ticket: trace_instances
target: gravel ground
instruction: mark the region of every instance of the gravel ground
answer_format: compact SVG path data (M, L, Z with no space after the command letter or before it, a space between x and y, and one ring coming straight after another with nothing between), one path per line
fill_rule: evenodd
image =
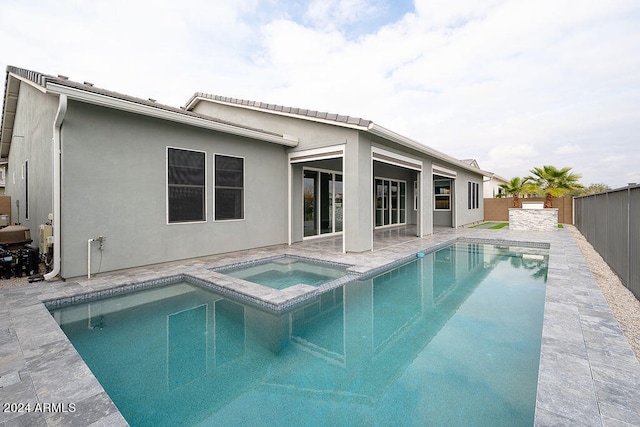
M10 279L0 279L0 289L5 288L13 287L14 286L18 286L29 283L28 281L28 277L26 276L22 276L24 277L16 278L18 277L13 277ZM44 265L42 263L40 266L40 270L41 274L45 273Z
M623 285L618 277L575 227L571 225L565 225L576 241L587 263L612 310L614 315L636 356L640 362L640 301ZM28 283L28 277L0 279L0 288L5 288L22 285Z
M569 230L576 241L587 263L613 312L616 319L638 360L640 361L640 301L622 283L617 275L612 271L608 265L578 230L575 226L565 226Z

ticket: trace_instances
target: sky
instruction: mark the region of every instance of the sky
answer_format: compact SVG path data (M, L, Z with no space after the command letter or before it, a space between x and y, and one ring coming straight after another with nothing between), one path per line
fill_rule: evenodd
M94 86L181 107L196 91L364 118L458 159L475 159L481 168L507 179L529 175L532 168L550 164L582 175L581 184L603 183L615 189L640 180L640 1L636 0L270 0L185 0L181 1L93 0L0 0L0 68L12 65L48 74L68 76L71 80L93 82Z

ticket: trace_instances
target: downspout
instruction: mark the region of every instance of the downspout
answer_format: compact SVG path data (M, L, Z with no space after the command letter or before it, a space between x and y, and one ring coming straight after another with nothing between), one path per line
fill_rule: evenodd
M53 267L52 271L44 275L45 280L50 280L56 277L60 271L60 267L61 255L60 257L61 245L60 239L61 233L61 139L61 131L62 125L67 109L67 96L60 93L58 109L53 125L52 154L53 172L53 219L52 223L53 229Z

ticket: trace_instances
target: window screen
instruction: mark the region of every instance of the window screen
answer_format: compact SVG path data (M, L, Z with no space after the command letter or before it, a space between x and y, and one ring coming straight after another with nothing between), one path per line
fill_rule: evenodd
M205 153L194 151L172 148L168 148L167 164L168 170L168 219L170 223L180 222L205 221Z
M244 219L244 158L216 155L215 158L215 220Z

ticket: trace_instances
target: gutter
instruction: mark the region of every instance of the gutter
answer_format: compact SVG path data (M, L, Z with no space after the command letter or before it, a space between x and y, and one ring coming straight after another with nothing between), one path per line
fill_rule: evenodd
M56 277L60 271L60 264L61 258L60 254L61 248L61 243L60 239L61 233L61 142L61 133L62 125L67 109L67 96L60 93L58 109L53 125L52 152L53 172L53 267L52 271L44 275L45 280L50 280Z

